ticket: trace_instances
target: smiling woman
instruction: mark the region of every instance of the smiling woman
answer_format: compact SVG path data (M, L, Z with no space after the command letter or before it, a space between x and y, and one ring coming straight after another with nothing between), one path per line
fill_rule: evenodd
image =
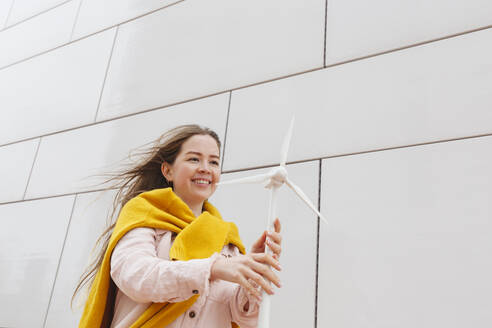
M280 280L270 267L280 270L279 257L281 250L280 223L276 221L276 231L268 234L268 245L274 251L273 255L264 254L267 232L263 233L253 245L250 253L246 254L235 223L223 221L219 211L208 200L215 190L220 177L220 141L216 133L209 129L195 125L183 125L166 132L152 148L142 153L142 161L126 171L116 174L110 179L118 189L114 202L112 216L120 209L116 222L109 227L100 238L103 242L101 253L82 278L74 293L74 297L84 285L90 285L90 292L79 327L225 327L256 327L261 289L272 295L271 281L280 288Z
M209 135L194 135L184 142L180 153L172 164L165 162L162 163L161 170L167 181L172 183L174 193L187 203L190 208L197 217L201 213L204 200L209 198L216 189L216 184L220 178L219 155L219 145L215 139Z

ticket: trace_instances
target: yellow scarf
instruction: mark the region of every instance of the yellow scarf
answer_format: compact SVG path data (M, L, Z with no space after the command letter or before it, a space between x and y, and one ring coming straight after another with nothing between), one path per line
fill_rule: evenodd
M207 201L204 202L204 212L196 218L187 205L169 187L145 192L128 201L120 212L101 265L96 275L78 328L110 327L115 294L115 287L110 277L110 258L113 250L119 240L130 230L139 227L147 227L168 230L178 234L174 241L169 254L171 260L186 260L208 258L216 252L220 252L224 246L230 243L236 245L242 254L246 252L240 239L236 225L231 222L223 221L219 212L214 206ZM177 303L152 303L149 307L130 328L141 328L164 327L172 322L193 305L199 295L195 295L185 301ZM238 327L235 323L231 323L233 327Z

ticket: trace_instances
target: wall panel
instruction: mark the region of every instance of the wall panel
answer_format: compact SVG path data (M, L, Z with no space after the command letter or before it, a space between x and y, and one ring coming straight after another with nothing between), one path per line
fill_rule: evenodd
M140 2L141 1L126 0L122 1L116 0L108 0L104 1L94 0L84 0L81 5L80 10L74 32L73 39L77 39L84 36L121 23L128 20L169 5L180 1L178 0L156 0Z
M232 92L230 117L225 155L224 170L230 170L279 162L279 148L292 116L296 113L296 124L288 160L293 161L432 141L488 133L492 133L492 61L492 28L435 43L322 70ZM244 152L252 146L254 151Z
M34 1L30 0L14 0L14 4L8 20L6 25L9 26L24 20L40 13L46 11L68 1L66 0L38 0ZM78 0L67 0L70 1L80 1Z
M4 69L0 71L0 89L2 93L0 100L0 108L2 108L2 120L0 120L0 144L6 143L65 129L93 122L95 116L103 81L115 33L114 28L80 41Z
M28 141L0 147L0 180L2 183L2 187L0 190L0 202L7 202L19 200L23 198L24 194L32 167L36 152L39 143L39 139L35 139Z
M168 129L178 125L196 123L210 127L218 133L222 140L225 133L225 128L229 98L228 93L163 109L70 131L46 137L43 140L28 188L26 197L30 198L98 189L103 188L96 183L103 181L99 178L91 177L92 175L115 170L128 156L129 152L150 142L157 138Z
M232 2L224 0L198 1L189 0L131 22L120 27L101 104L100 120L199 97L269 79L322 66L323 48L324 0L310 0L301 2L292 0L276 0L267 2L257 0ZM293 20L300 24L292 24Z
M326 60L327 65L373 54L463 32L492 24L492 2L485 0L473 0L469 1L455 0L420 1L403 1L381 0L372 1L356 0L328 0L327 15Z
M27 21L0 32L0 47L9 51L0 51L0 68L42 52L53 48L69 41L78 5L77 1L71 1L54 9L33 18Z
M77 195L77 199L75 203L72 218L68 232L67 239L61 259L60 266L46 322L45 328L56 327L77 327L83 310L85 291L81 292L78 297L74 302L73 311L70 307L70 300L81 276L87 267L93 255L97 254L97 249L94 248L97 239L102 233L106 227L107 218L112 205L112 197L114 197L114 191L109 192L100 192Z
M8 18L9 11L14 0L3 0L5 1L0 1L0 29L1 31L4 27L6 23L7 18Z
M321 227L320 242L318 327L396 327L460 327L469 326L484 328L492 325L492 316L490 312L492 285L489 278L492 273L492 243L490 236L492 225L491 185L492 137L482 137L464 140L342 157L324 160L322 168L322 211L330 221L330 227Z
M42 327L55 277L59 259L61 254L66 231L68 225L73 204L74 196L63 197L0 205L0 217L2 221L2 229L0 229L0 289L0 305L1 309L0 322L0 327Z

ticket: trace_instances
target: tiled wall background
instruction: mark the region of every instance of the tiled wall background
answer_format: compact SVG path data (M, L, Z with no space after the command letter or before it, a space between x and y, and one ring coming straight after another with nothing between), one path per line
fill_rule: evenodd
M73 288L104 225L113 193L101 193L91 176L120 162L134 149L156 138L166 129L184 123L197 122L215 129L226 143L222 150L224 179L262 172L279 161L278 149L293 113L297 116L288 160L290 175L320 207L331 226L319 225L315 216L287 189L281 189L279 214L284 226L283 287L273 299L272 327L415 328L492 327L492 230L492 1L484 0L393 1L389 0L201 0L103 0L0 0L0 221L0 327L76 327L81 310L70 311L68 304ZM225 217L236 220L248 247L264 229L267 206L267 192L257 185L221 187L212 198Z

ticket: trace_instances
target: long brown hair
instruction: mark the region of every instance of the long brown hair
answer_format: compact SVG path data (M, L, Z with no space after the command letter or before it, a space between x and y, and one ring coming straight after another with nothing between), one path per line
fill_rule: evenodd
M193 124L179 126L167 131L163 135L153 142L151 147L138 151L137 155L140 160L129 167L118 172L105 174L106 179L102 184L111 184L106 190L117 189L116 195L114 197L112 210L109 216L109 225L105 231L101 234L96 243L96 246L101 246L98 254L90 264L81 277L78 284L75 289L71 301L71 307L76 296L85 285L91 285L102 263L111 235L116 223L115 216L116 212L124 206L128 201L141 193L155 189L161 188L172 187L172 182L168 182L163 175L161 171L161 166L163 162L173 164L181 149L184 142L194 135L208 135L214 138L220 151L221 143L219 137L212 129Z

